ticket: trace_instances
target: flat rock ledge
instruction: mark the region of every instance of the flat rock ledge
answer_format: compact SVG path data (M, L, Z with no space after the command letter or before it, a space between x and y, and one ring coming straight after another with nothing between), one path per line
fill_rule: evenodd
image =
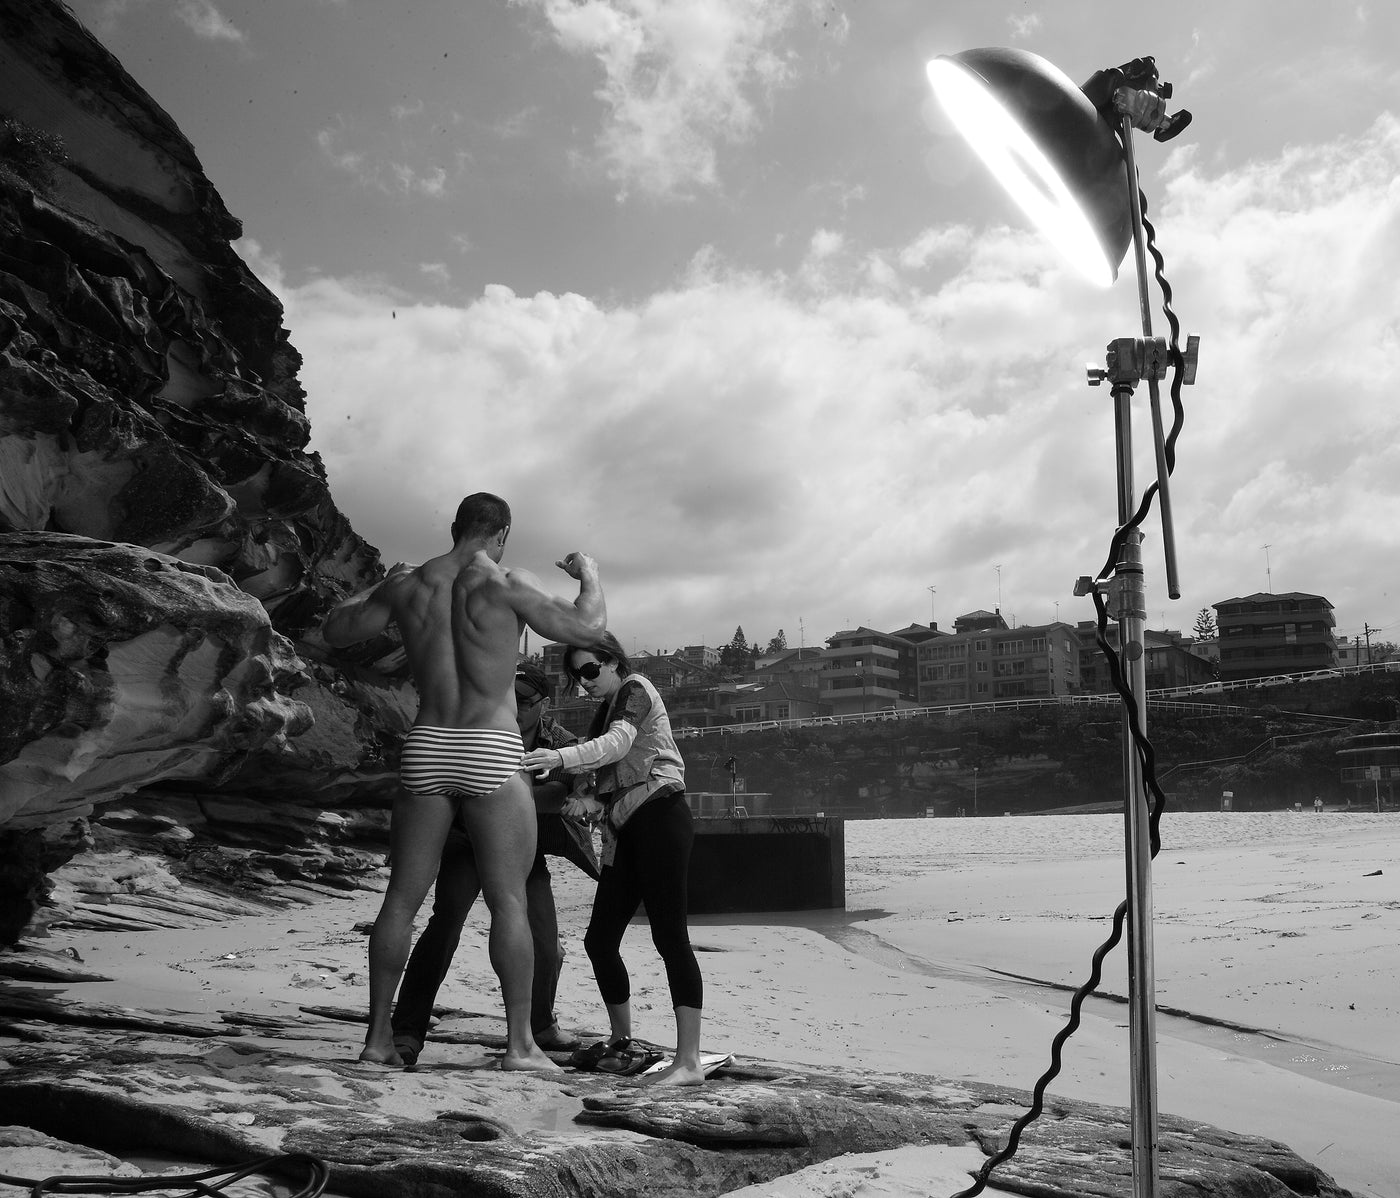
M0 1143L7 1161L43 1160L49 1177L69 1149L72 1173L93 1172L95 1155L112 1154L102 1171L128 1172L125 1158L147 1154L226 1166L284 1153L309 1153L330 1165L329 1193L355 1198L593 1198L704 1198L779 1178L843 1155L918 1146L970 1149L973 1163L999 1150L1030 1097L1022 1090L915 1075L868 1075L852 1069L803 1067L740 1059L699 1088L666 1092L619 1078L568 1070L555 1074L501 1073L502 1021L496 1016L445 1009L418 1068L391 1071L358 1064L360 1010L310 1006L273 1013L147 1011L85 1003L13 981L0 990ZM1012 1159L994 1170L990 1192L1049 1198L1108 1198L1132 1193L1126 1110L1052 1098ZM1344 1198L1347 1192L1283 1145L1164 1115L1159 1132L1161 1197Z

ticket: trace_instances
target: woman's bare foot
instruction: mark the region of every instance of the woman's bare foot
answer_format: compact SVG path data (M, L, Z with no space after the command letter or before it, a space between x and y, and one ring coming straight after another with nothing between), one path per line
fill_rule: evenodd
M530 1052L515 1054L508 1050L501 1062L501 1070L506 1071L562 1071L560 1066L547 1056L544 1051L532 1043Z
M641 1084L653 1086L698 1086L704 1083L705 1075L698 1065L690 1065L673 1061L665 1069L653 1074L644 1074L640 1079Z

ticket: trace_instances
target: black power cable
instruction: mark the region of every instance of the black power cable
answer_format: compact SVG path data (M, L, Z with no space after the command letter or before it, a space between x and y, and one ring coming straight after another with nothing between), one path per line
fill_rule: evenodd
M29 1187L30 1198L41 1198L46 1195L137 1195L168 1191L178 1187L189 1187L185 1198L230 1198L229 1186L247 1177L305 1167L309 1180L287 1198L320 1198L329 1182L329 1168L322 1159L303 1153L290 1153L263 1158L238 1167L213 1169L196 1173L176 1175L147 1175L129 1178L106 1176L57 1175L46 1179L34 1179L0 1174L0 1184Z
M1080 1026L1082 1005L1100 984L1102 960L1121 941L1129 905L1126 899L1113 912L1111 933L1092 954L1089 979L1072 995L1068 1020L1051 1042L1051 1063L1034 1085L1030 1107L1013 1123L1004 1148L988 1158L975 1174L973 1184L950 1198L974 1198L984 1190L994 1169L1016 1153L1023 1131L1043 1113L1045 1091L1062 1068L1062 1047ZM1149 821L1151 857L1155 858L1160 848L1159 823L1166 801L1155 775L1155 753L1138 716L1136 698L1129 687L1119 653L1107 639L1108 609L1098 585L1091 592L1097 615L1096 641L1108 665L1114 690L1122 698L1130 736L1141 763L1144 782L1154 799ZM1170 393L1173 409L1173 424L1163 446L1168 476L1175 468L1175 444L1185 419L1181 396L1186 364L1179 345L1180 324L1171 306L1172 290L1165 276L1164 260L1155 243L1155 230L1147 216L1148 206L1145 194L1138 192L1147 248L1155 264L1154 275L1163 294L1163 309L1171 330L1169 353L1173 371ZM1113 574L1125 538L1147 518L1160 485L1155 479L1145 491L1137 511L1113 533L1107 560L1095 582L1102 582Z

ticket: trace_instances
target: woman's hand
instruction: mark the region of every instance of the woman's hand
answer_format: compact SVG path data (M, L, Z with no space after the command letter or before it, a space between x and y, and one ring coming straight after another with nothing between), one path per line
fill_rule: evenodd
M526 753L522 760L522 768L531 771L537 771L543 774L560 766L562 762L562 756L558 751L546 748L537 748Z
M565 816L590 823L596 822L601 819L605 811L605 806L598 800L589 796L581 795L576 795L567 800L563 807L562 812Z

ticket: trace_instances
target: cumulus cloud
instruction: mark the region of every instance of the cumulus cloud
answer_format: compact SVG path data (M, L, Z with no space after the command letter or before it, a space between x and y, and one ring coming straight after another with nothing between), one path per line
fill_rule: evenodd
M908 246L855 246L838 231L810 230L824 283L743 269L707 248L669 288L630 305L492 286L466 305L414 303L365 281L325 278L294 282L244 248L285 304L315 432L335 493L357 528L393 560L417 560L445 549L452 511L461 495L480 488L505 494L517 512L509 558L570 589L550 563L567 550L586 547L602 561L615 630L648 646L725 641L740 622L753 639L804 625L811 644L851 622L890 628L928 617L928 585L937 585L941 614L995 606L1000 563L1006 612L1022 623L1091 616L1070 593L1073 578L1099 568L1114 519L1113 434L1107 395L1085 387L1081 364L1138 327L1130 279L1103 293L1075 281L1026 230L933 228ZM1199 607L1264 586L1260 545L1271 542L1274 589L1319 590L1343 608L1400 547L1400 418L1392 397L1400 314L1393 281L1400 266L1400 121L1385 115L1358 140L1301 148L1221 174L1180 155L1153 210L1185 331L1203 335L1199 384L1189 389L1174 495L1186 597L1165 619L1187 628ZM1147 544L1153 625L1166 604L1154 526ZM1145 395L1138 395L1139 483L1150 474ZM1260 559L1254 583L1241 562Z
M1011 15L1007 18L1013 39L1022 40L1032 36L1043 26L1043 20L1039 13L1032 13L1022 16Z
M753 135L760 119L759 107L774 90L788 84L794 71L789 57L777 50L778 37L806 5L800 0L674 0L666 5L647 0L515 0L538 10L565 52L594 59L603 72L603 83L595 93L609 113L596 145L606 172L622 191L669 198L719 186L718 150L722 144L743 142Z
M175 8L176 16L199 37L210 40L223 40L243 44L247 41L245 34L223 15L211 0L179 0Z
M316 141L324 160L336 169L353 177L360 185L391 195L439 199L447 195L449 180L448 171L440 165L417 166L385 156L381 156L361 146L352 145L353 136L345 127L328 127L317 132ZM398 119L410 114L396 111Z

